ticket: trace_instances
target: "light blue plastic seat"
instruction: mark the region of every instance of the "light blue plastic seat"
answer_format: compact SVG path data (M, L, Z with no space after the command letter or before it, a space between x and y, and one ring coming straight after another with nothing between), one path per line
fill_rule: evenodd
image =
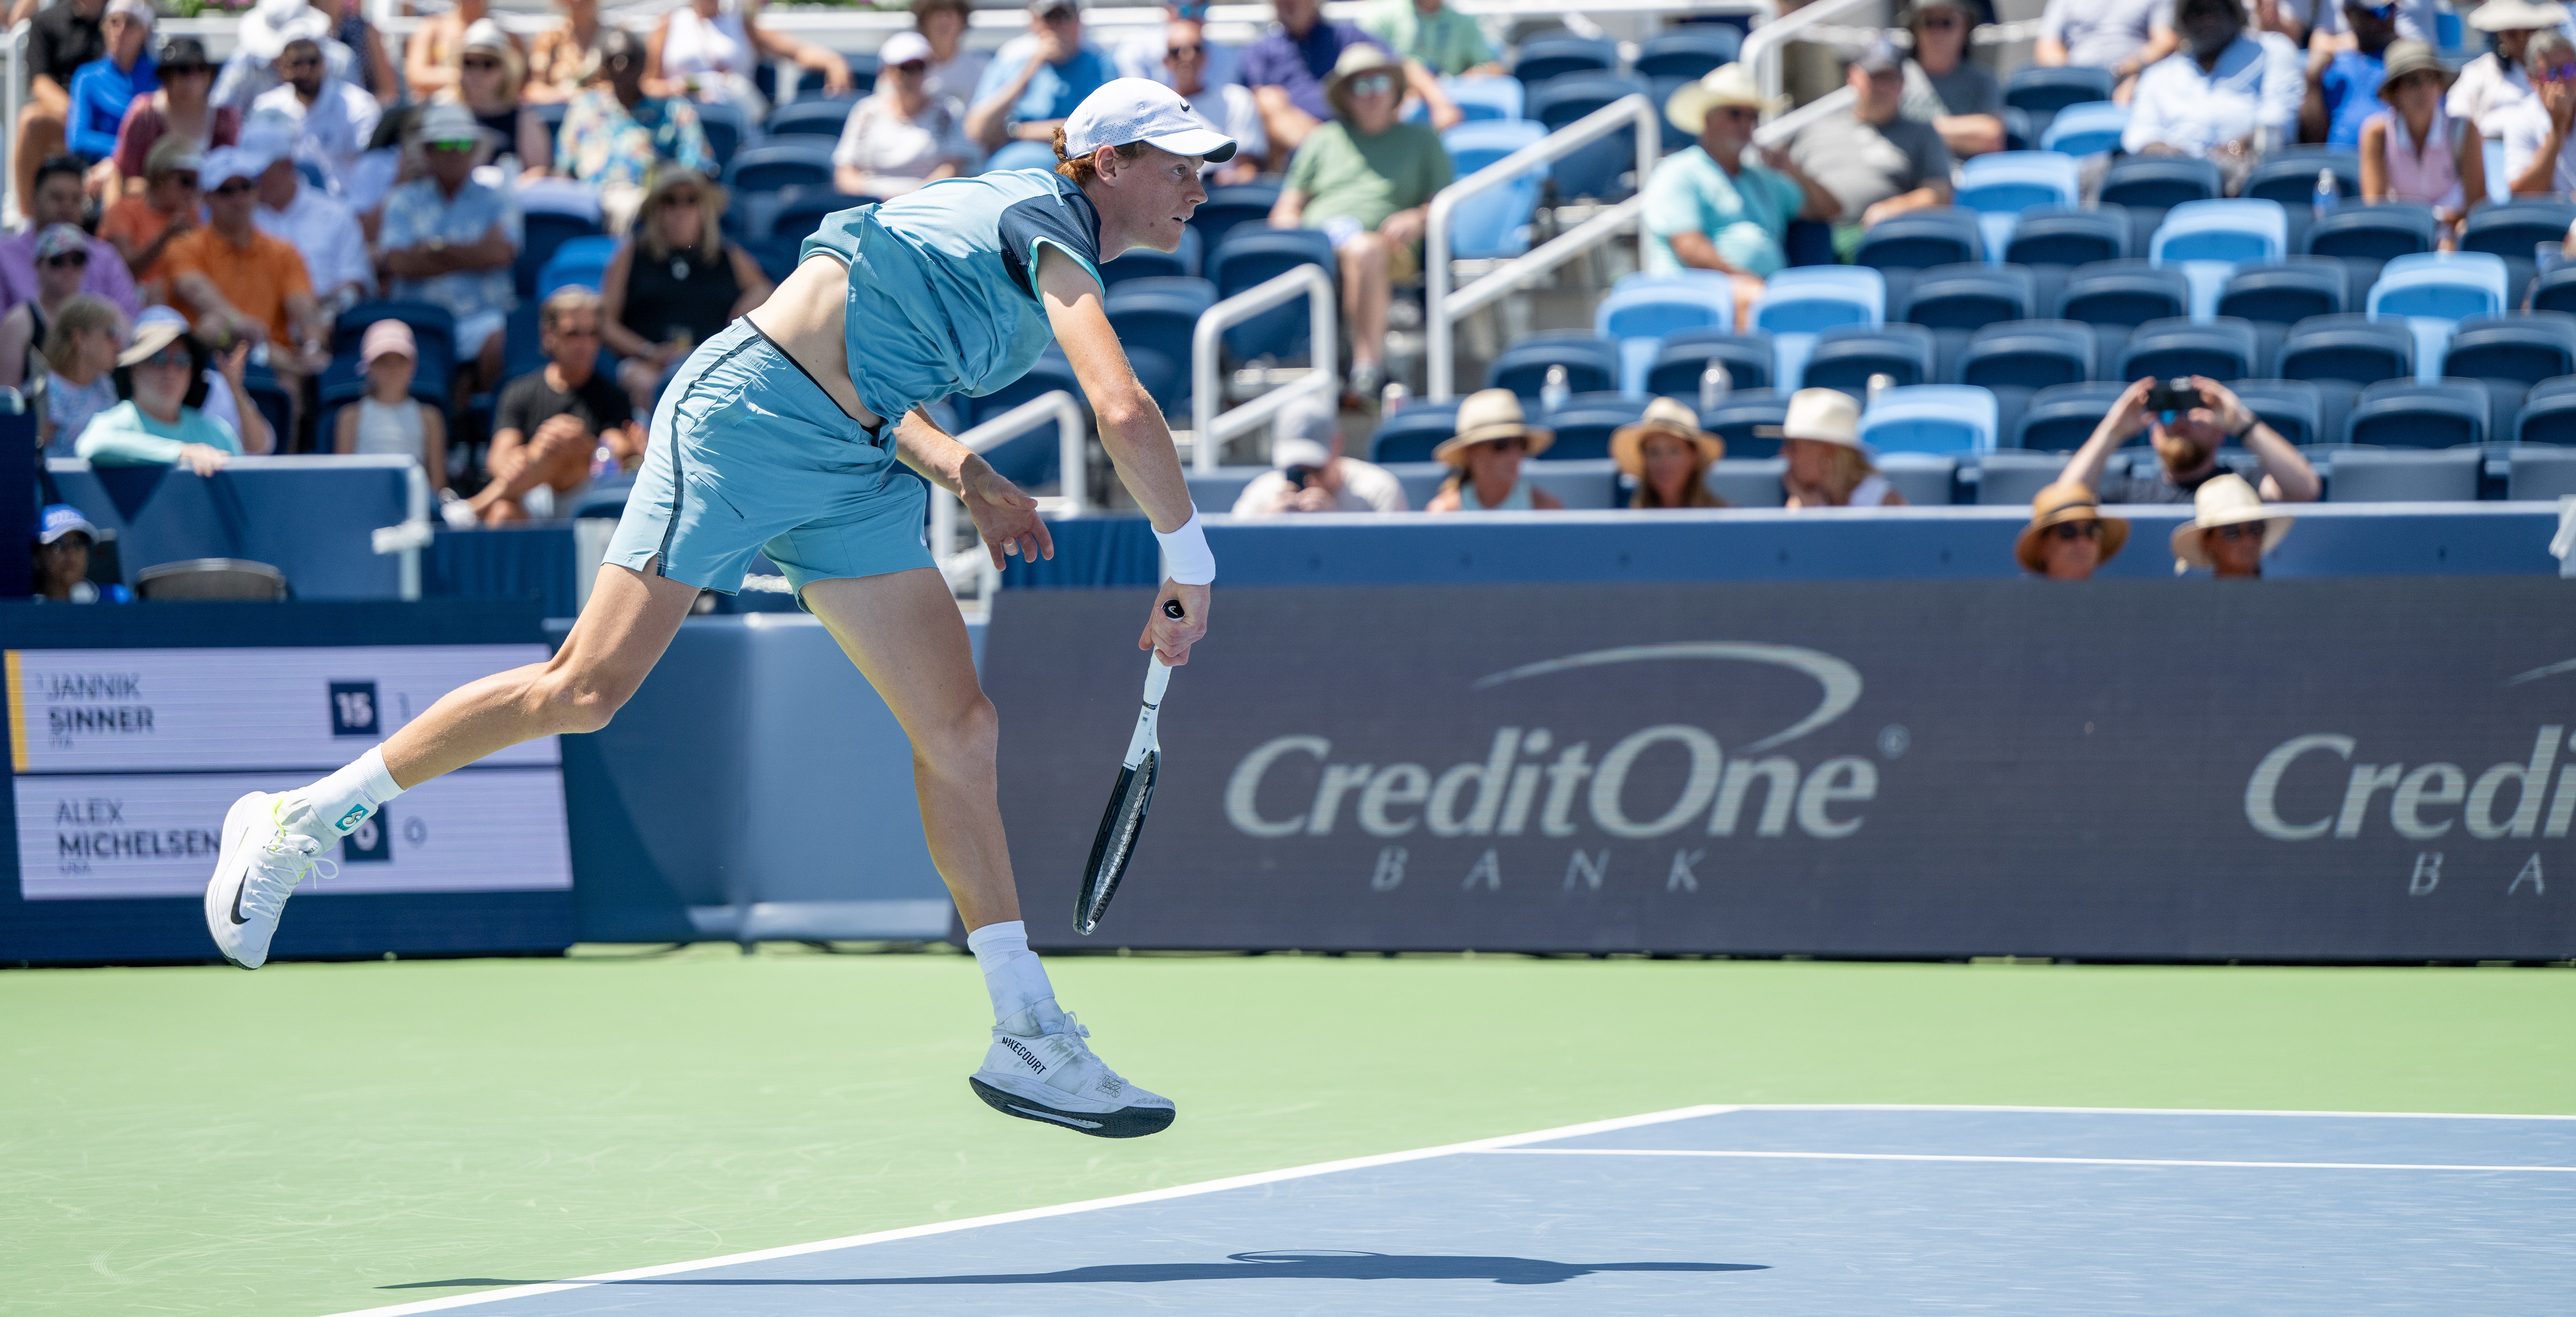
M2191 282L2193 319L2205 322L2212 317L2227 280L2239 265L2280 261L2288 249L2288 223L2286 211L2275 201L2236 198L2189 202L2172 208L2150 242L2151 265L2180 267Z
M2366 313L2373 320L2405 320L2416 340L2418 378L2428 382L2437 379L2452 330L2463 318L2500 314L2507 306L2508 272L2503 258L2484 252L2431 252L2401 256L2388 262L2367 296Z
M1519 79L1510 77L1488 77L1474 78L1442 77L1438 80L1444 92L1463 114L1467 123L1522 119L1527 90ZM1416 97L1407 110L1406 118L1408 122L1427 123L1429 116L1427 104Z
M2112 102L2102 101L2070 105L2059 111L2043 135L2042 149L2079 157L2100 154L2116 149L2129 121L2129 108Z
M1453 212L1450 227L1451 254L1454 259L1490 259L1521 255L1528 250L1529 229L1548 171L1534 168L1495 190L1479 194ZM1454 175L1463 179L1546 137L1544 126L1530 121L1514 119L1464 122L1441 135L1451 157ZM1509 79L1484 79L1518 88L1519 84Z
M1859 439L1883 453L1953 454L1963 452L1986 453L1996 449L2000 410L1994 394L1983 387L1954 385L1924 385L1887 388L1870 402L1860 421Z
M1886 287L1884 275L1867 266L1807 266L1783 269L1768 277L1765 295L1754 307L1752 328L1773 334L1776 357L1774 377L1780 390L1797 388L1818 332L1842 325L1878 326L1885 323Z
M1687 271L1665 276L1632 275L1621 280L1596 308L1595 331L1618 342L1621 360L1620 388L1628 394L1639 394L1667 335L1693 329L1731 330L1734 326L1733 292L1730 277L1713 271Z
M1971 158L1964 163L1955 205L1979 213L1983 240L1989 261L2001 261L2022 212L2043 207L2075 208L2080 200L2080 166L2074 157L2055 150L1998 152Z

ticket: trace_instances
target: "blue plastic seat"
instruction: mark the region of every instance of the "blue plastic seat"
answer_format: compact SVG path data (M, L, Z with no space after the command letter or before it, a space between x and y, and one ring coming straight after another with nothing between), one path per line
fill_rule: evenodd
M724 183L736 193L776 191L791 187L830 189L833 184L832 147L810 138L800 137L782 141L765 141L758 145L744 147L733 156L725 168Z
M2043 208L2022 213L2002 256L2006 263L2029 266L2050 265L2072 267L2126 258L2129 253L2129 224L2125 209L2113 207L2091 210Z
M1136 279L1199 275L1203 267L1201 239L1195 230L1185 227L1174 252L1166 253L1142 247L1136 247L1102 264L1099 270L1104 286L1113 288L1124 282Z
M1984 247L1977 213L1953 207L1919 209L1884 219L1869 228L1854 257L1854 264L1879 269L1912 269L1984 261Z
M1990 253L2001 253L2007 246L2021 214L2042 208L2071 208L2080 204L2080 167L2074 158L2059 152L2018 150L1990 153L1965 160L1954 204L1978 213L1984 245Z
M2046 67L2033 65L2017 69L2007 80L2004 93L2005 105L2035 114L2056 114L2078 104L2110 104L2116 83L2109 69L2075 66Z
M2314 221L2304 236L2301 247L2308 255L2365 257L2382 261L2435 250L2439 225L2430 208L2397 202L2363 206L2343 206Z
M1972 330L1999 322L2029 319L2037 310L2037 280L2029 269L2011 265L1958 264L1920 270L1900 300L1902 304L1893 318L1935 329Z
M1193 390L1191 371L1195 327L1199 318L1216 299L1213 285L1202 279L1177 277L1126 281L1111 287L1104 301L1104 311L1142 386L1170 413L1186 406Z
M2098 325L2138 325L2150 320L2188 316L2191 306L2191 287L2182 270L2155 268L2142 259L2096 262L2070 271L2063 285L2055 309L2056 318L2078 320Z
M2576 224L2576 205L2561 200L2519 197L2506 203L2472 208L2463 224L2459 242L2459 250L2530 259L2541 244L2556 248Z
M1444 92L1459 109L1467 123L1501 120L1522 120L1526 103L1526 88L1518 79L1507 77L1444 77L1438 80ZM1411 103L1406 116L1415 121L1428 121L1428 106L1417 98Z
M2548 446L2517 446L2507 454L2508 468L2506 499L2515 500L2545 500L2553 502L2566 496L2576 496L2576 451L2555 449Z
M1522 337L1504 350L1488 367L1485 387L1509 388L1529 405L1539 401L1551 366L1562 366L1566 372L1566 387L1570 393L1614 392L1619 389L1619 355L1616 343L1603 336L1581 331L1547 331Z
M2517 443L2576 446L2576 387L2566 387L2576 381L2549 381L2532 389L2517 417L2513 437Z
M2313 317L2292 325L2284 338L2273 373L2277 378L2312 381L2342 381L2365 386L2385 380L2413 378L2417 350L2414 336L2404 323L2373 321L2358 313Z
M2239 196L2275 201L2287 207L2312 207L2318 171L2331 170L2336 177L2338 197L2342 203L2353 203L2361 196L2359 158L2350 150L2306 146L2285 147L2255 166L2239 190Z
M769 139L808 137L828 139L837 143L858 100L855 95L825 99L801 100L776 107L764 124L764 135Z
M2071 452L2083 446L2128 386L2123 382L2105 381L2052 386L2038 390L2027 402L2015 429L2013 446L2033 451Z
M523 241L512 267L517 294L523 298L535 296L538 277L546 262L562 244L573 239L600 235L603 231L597 222L576 216L547 212L529 212L523 216Z
M2273 262L2238 267L2221 290L2215 314L2288 326L2311 316L2338 314L2347 310L2352 300L2347 267L2332 258L2293 256Z
M1769 276L1765 294L1753 310L1754 327L1776 334L1788 332L1813 333L1833 326L1851 324L1875 325L1885 322L1886 282L1878 270L1861 266L1812 266L1787 268Z
M1489 259L1520 255L1529 249L1529 230L1548 173L1534 168L1492 191L1485 192L1451 213L1450 252L1454 259ZM1534 121L1515 119L1466 122L1442 134L1456 177L1465 178L1545 138L1547 129ZM1519 87L1508 79L1483 79L1478 81Z
M1273 184L1254 183L1210 187L1207 198L1190 217L1188 225L1200 233L1205 251L1212 253L1222 246L1225 238L1235 227L1247 223L1265 225L1278 200L1280 188Z
M601 287L605 269L614 257L621 239L600 235L570 238L559 244L540 270L536 281L535 298L541 302L559 288L576 284L596 290Z
M1596 307L1594 332L1619 342L1622 364L1619 387L1631 393L1640 391L1667 335L1688 330L1733 330L1735 310L1731 283L1727 276L1705 271L1687 271L1677 276L1632 276L1622 280Z
M1944 454L1993 451L1997 446L1998 414L1995 396L1986 389L1970 386L1922 385L1888 388L1869 402L1860 421L1859 439L1883 453Z
M2075 103L2060 108L2042 136L2041 148L2080 157L2117 150L2129 119L2129 108L2107 100Z
M2529 301L2531 309L2576 312L2576 263L2559 265L2538 275L2531 285Z
M1935 380L1936 347L1931 332L1913 324L1891 323L1879 326L1850 326L1831 328L1819 334L1806 364L1800 387L1838 388L1856 395L1865 389L1873 375L1887 375L1898 386L1924 385Z
M1665 338L1645 379L1642 392L1650 396L1677 397L1696 404L1704 375L1712 361L1726 367L1730 390L1767 389L1772 382L1775 350L1769 335L1758 332L1736 333L1714 330L1688 330Z
M2095 373L2096 341L2092 325L2074 321L2017 319L1977 328L1960 358L1957 382L1990 388L2009 386L2038 389L2090 380Z
M1979 456L1976 464L1978 479L1975 503L1986 506L2011 506L2028 507L2040 490L2058 481L2068 460L2060 454L2028 452L2011 449L1999 449Z
M829 215L877 200L871 196L842 193L828 186L823 188L799 188L780 194L778 204L770 212L766 236L801 239L815 232Z
M2150 243L2150 260L2159 265L2185 261L2239 264L2280 260L2288 250L2287 214L2279 204L2262 200L2220 199L2191 201L2172 206Z
M2532 312L2464 319L2455 329L2446 348L2441 373L2444 377L2509 380L2531 387L2545 380L2576 374L2576 316L2565 312Z
M2327 482L2326 498L2333 502L2461 502L2477 500L2486 455L2474 449L2454 451L2376 451L2363 449L2336 453Z
M1617 43L1609 40L1567 36L1551 36L1523 42L1511 69L1512 75L1532 92L1548 81L1569 74L1612 71L1618 65Z
M1559 199L1625 197L1640 180L1626 181L1637 166L1633 126L1605 134L1555 162L1550 171ZM1627 96L1651 92L1645 78L1601 72L1571 72L1531 88L1527 114L1551 133Z
M2378 447L2436 449L2486 442L2494 409L2488 392L2473 380L2412 381L2401 380L2376 383L2363 389L2346 422L2344 442Z
M1381 421L1370 438L1367 460L1378 463L1429 461L1436 446L1456 434L1457 400L1446 402L1413 402Z
M2106 171L2098 195L2102 202L2130 207L2171 208L2195 201L2216 199L2223 195L2223 181L2215 163L2195 157L2157 155L2124 157L2114 161Z
M704 102L693 105L718 171L725 169L745 142L755 136L752 126L740 107L729 102Z
M1542 461L1595 461L1609 458L1611 434L1617 429L1638 422L1646 402L1621 395L1597 396L1575 398L1567 405L1539 419L1554 432L1554 442L1536 459Z
M1651 78L1672 77L1699 79L1720 66L1737 61L1743 36L1730 26L1711 24L1694 24L1665 30L1645 40L1633 65L1634 71Z
M1058 390L1068 391L1081 404L1086 396L1063 350L1051 342L1028 373L990 394L979 397L956 396L954 403L962 412L961 420L970 428L1048 392ZM1049 483L1058 477L1060 439L1056 425L1044 425L982 452L997 473L1025 488Z
M1729 459L1764 459L1776 457L1781 444L1776 429L1785 422L1789 394L1771 389L1740 390L1701 414L1701 427L1720 436L1725 442Z
M2326 412L2323 391L2316 383L2301 381L2240 379L2229 382L2228 386L2247 407L2293 446L2300 447L2330 441L2325 424ZM2330 433L2340 435L2340 428Z
M2204 323L2172 319L2147 322L2135 327L2113 377L2124 381L2148 377L2169 378L2196 375L2222 380L2253 375L2259 354L2257 337L2252 323L2241 320L2220 320Z
M2373 319L2404 319L2416 338L2418 371L2430 371L2438 364L2443 346L2458 321L2471 317L2497 314L2513 304L2510 273L2505 259L2488 252L2436 252L2400 257L2387 263L2368 295L2365 311Z
M1317 229L1243 228L1233 231L1207 260L1207 276L1214 282L1221 298L1234 296L1301 265L1314 264L1337 277L1339 265L1327 236ZM1268 356L1298 360L1309 354L1312 342L1307 299L1300 296L1229 328L1224 336L1230 351L1238 361Z

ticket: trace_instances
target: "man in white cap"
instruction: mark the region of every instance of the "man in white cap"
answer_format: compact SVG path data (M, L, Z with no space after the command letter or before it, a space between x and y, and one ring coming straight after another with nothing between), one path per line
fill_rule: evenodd
M1310 400L1306 405L1284 411L1273 424L1272 469L1248 482L1231 510L1239 518L1305 512L1402 512L1409 507L1400 480L1383 467L1344 455L1338 408L1327 402Z
M293 153L292 127L265 114L256 116L243 135L243 150L268 161L257 177L254 224L263 233L292 245L305 263L316 302L334 315L372 293L376 282L363 231L348 206L305 180Z
M1789 222L1798 218L1825 220L1841 208L1833 195L1805 175L1785 149L1760 147L1758 164L1745 159L1760 119L1761 99L1749 69L1730 63L1672 94L1665 111L1673 125L1697 137L1697 144L1664 157L1655 168L1644 194L1644 273L1659 275L1700 268L1730 275L1734 288L1737 324L1747 324L1768 276L1787 265L1783 244Z
M516 303L512 267L523 238L521 215L508 196L473 180L472 171L487 142L480 126L463 106L439 102L422 114L416 131L427 166L427 175L396 188L387 198L378 243L391 297L437 304L454 316L459 397L499 386L503 372L502 331Z
M330 75L319 38L299 36L289 41L272 65L281 83L252 99L251 119L272 118L291 126L290 154L321 165L336 189L371 142L383 111L375 98L350 81Z
M2523 60L2529 42L2538 32L2563 30L2570 16L2566 6L2553 0L2486 0L2467 16L2468 27L2489 34L2491 49L2462 66L2448 92L2444 109L2451 119L2474 122L2487 140L2501 143L2505 114L2528 102L2534 92Z

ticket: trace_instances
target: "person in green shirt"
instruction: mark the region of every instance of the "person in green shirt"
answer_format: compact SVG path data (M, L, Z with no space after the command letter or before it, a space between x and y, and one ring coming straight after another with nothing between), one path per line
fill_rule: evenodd
M1790 220L1831 218L1839 204L1778 148L1761 149L1759 164L1744 161L1760 116L1761 97L1749 72L1741 64L1728 64L1674 93L1665 110L1671 123L1698 138L1697 145L1665 157L1652 173L1645 192L1643 268L1649 275L1674 274L1686 269L1714 270L1731 276L1738 325L1747 324L1768 276L1786 264L1782 243Z
M1360 19L1359 26L1399 55L1443 76L1499 75L1503 72L1498 56L1474 19L1447 6L1444 0L1379 0Z
M1269 222L1273 227L1322 229L1331 237L1340 262L1344 309L1352 344L1350 391L1366 400L1385 385L1385 338L1391 285L1418 277L1428 201L1454 179L1450 158L1433 128L1398 121L1405 76L1403 65L1373 45L1353 45L1344 51L1324 88L1336 120L1319 125L1297 149Z
M139 327L135 344L120 356L117 363L130 371L132 398L94 416L76 441L76 454L96 465L181 465L201 476L212 476L241 453L266 454L272 447L271 434L255 402L244 392L243 373L250 345L242 341L217 364L238 408L249 441L246 445L227 424L184 404L191 385L202 369L198 348L177 323L147 321Z

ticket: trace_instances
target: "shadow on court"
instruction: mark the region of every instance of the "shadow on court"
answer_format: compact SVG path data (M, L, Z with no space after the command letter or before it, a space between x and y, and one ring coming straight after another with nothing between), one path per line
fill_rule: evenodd
M1227 1262L1098 1265L1051 1272L863 1278L737 1278L673 1276L606 1282L614 1285L761 1286L1032 1285L1264 1280L1479 1280L1508 1285L1548 1285L1609 1272L1730 1272L1768 1269L1763 1265L1690 1262L1571 1263L1503 1256L1398 1255L1325 1251L1272 1251L1233 1254ZM475 1278L384 1286L389 1289L519 1285L551 1282Z

